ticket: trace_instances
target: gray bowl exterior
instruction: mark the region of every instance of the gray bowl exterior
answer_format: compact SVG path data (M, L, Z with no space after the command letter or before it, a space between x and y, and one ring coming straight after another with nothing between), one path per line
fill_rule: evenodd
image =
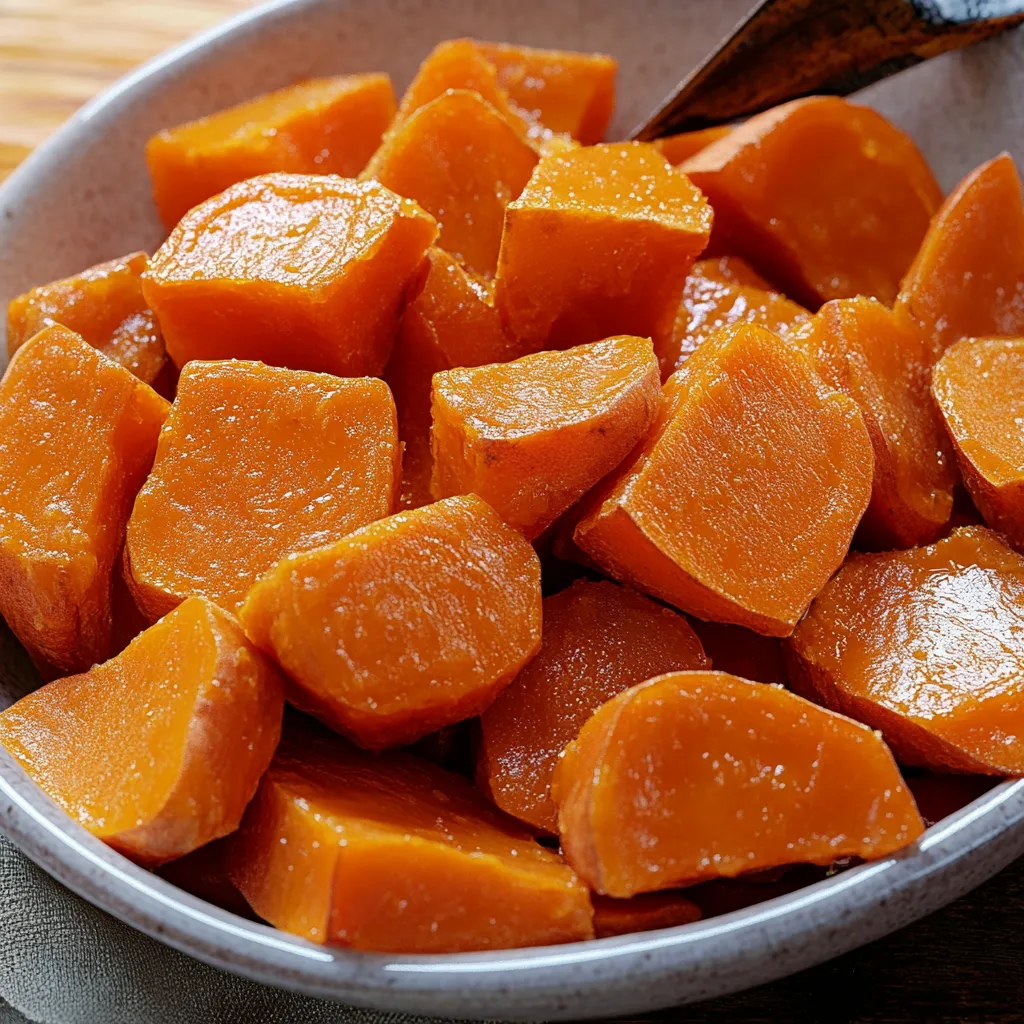
M456 956L385 956L318 947L214 908L136 867L79 828L37 789L0 748L0 826L28 856L80 895L126 922L206 962L266 983L365 1007L470 1019L565 1020L641 1012L725 994L800 970L885 935L963 895L1024 852L1024 781L1004 783L939 825L904 854L859 867L785 897L694 925L564 946ZM492 2L485 0L294 0L261 7L149 64L80 112L0 187L0 304L29 287L140 247L152 251L163 237L150 199L142 144L157 130L308 75L387 69L401 89L427 50L440 39L464 35L613 53L621 61L619 105L613 134L624 135L747 10L748 0L587 0ZM969 169L1006 148L1024 164L1024 69L1024 34L1019 33L934 61L874 87L862 96L914 135L947 190ZM20 647L0 625L0 709L39 683Z

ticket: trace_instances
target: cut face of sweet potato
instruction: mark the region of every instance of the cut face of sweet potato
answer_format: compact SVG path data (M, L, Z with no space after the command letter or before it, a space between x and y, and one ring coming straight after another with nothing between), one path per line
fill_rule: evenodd
M694 632L683 617L637 593L608 582L578 581L566 590L544 600L544 640L539 653L481 717L477 782L501 809L546 832L557 833L557 812L549 792L552 772L564 747L575 739L584 723L605 701L633 685L669 671L711 667Z
M872 497L857 535L860 545L874 549L906 547L933 542L944 533L952 513L954 487L958 478L945 430L929 393L933 350L923 334L911 329L875 300L860 298L830 302L821 308L810 330L815 361L826 380L857 402L863 414L874 452L874 475Z
M415 201L439 222L438 245L458 258L468 270L481 274L495 273L506 205L521 194L538 159L535 151L507 118L473 91L449 90L415 111L391 132L364 172L364 177L375 179L394 192Z
M672 927L694 922L701 919L701 909L681 892L644 893L629 899L617 899L612 897L597 895L592 896L595 936L601 938Z
M145 252L137 253L96 265L74 276L34 288L12 300L8 307L7 334L8 355L12 356L21 346L42 329L58 323L79 334L85 341L128 369L147 384L153 384L166 363L166 353L160 331L142 293L141 276L149 264Z
M621 334L652 338L665 376L672 371L672 329L688 270L708 242L712 212L701 193L651 146L637 142L580 148L542 157L521 197L507 206L496 284L496 303L507 329L522 343L524 351L567 347Z
M334 738L288 733L233 843L232 878L257 913L277 927L313 941L381 952L446 953L565 942L593 937L592 912L587 890L556 854L538 845L524 829L495 810L468 781L408 754L367 755Z
M678 165L703 150L708 146L726 137L732 130L732 125L722 125L678 134L654 140L653 144L671 164Z
M650 341L646 338L618 337L562 351L541 352L511 362L445 371L434 376L431 401L432 417L433 493L436 498L475 492L531 540L536 537L618 464L648 432L660 406L660 376Z
M355 176L363 169L395 115L395 97L390 80L386 74L361 74L309 80L278 90L211 115L158 133L147 143L146 154L156 204L165 227L170 230L190 208L243 180L272 172Z
M789 102L752 118L680 165L714 206L716 243L746 258L797 301L813 309L829 299L868 295L890 305L895 299L904 274L927 231L931 215L938 209L943 194L912 140L874 111L834 97L812 97Z
M825 387L805 354L760 326L740 325L725 329L701 346L668 382L660 420L626 462L593 493L574 532L575 543L606 572L703 619L739 624L768 635L787 636L813 598L842 561L871 494L872 451L860 411L851 399Z
M1008 534L1016 546L1024 546L1024 406L1024 339L994 339L963 340L949 348L933 369L932 393L952 442L964 480L974 502L989 524Z
M936 357L951 344L965 337L1024 335L1024 205L1021 182L1012 158L1005 153L971 172L948 197L934 219L902 283L895 313L923 333L932 343Z
M851 557L818 597L786 646L791 685L799 692L881 730L901 763L939 770L1013 775L1024 773L1024 664L1020 641L1024 631L1024 560L997 534L982 527L964 527L930 547Z
M329 544L353 530L390 514L396 503L399 449L394 404L385 382L373 378L347 379L238 361L188 364L182 373L176 400L160 440L153 470L137 498L128 527L125 560L130 587L141 609L153 621L191 594L202 594L233 613L255 581L287 554Z
M234 830L272 757L280 734L283 706L283 681L275 668L247 642L236 622L205 599L193 598L146 631L115 658L78 675L51 682L0 713L0 740L34 781L80 825L132 859L149 866L176 858Z
M361 183L332 176L271 174L238 183L188 212L154 256L143 280L143 293L159 319L169 354L179 367L193 359L245 358L290 368L330 372L340 376L377 375L384 369L397 331L400 299L438 231L432 218L411 201L397 196L376 182Z
M873 860L910 845L923 831L923 824L889 751L876 733L850 719L825 711L778 687L753 683L719 672L681 672L658 677L615 696L590 718L555 770L553 786L564 853L577 872L596 892L619 898L716 877L729 877L795 862L828 864L849 855Z
M711 664L718 671L723 671L743 679L769 684L786 685L787 679L785 664L781 644L777 638L763 636L743 627L731 624L711 622L694 619L692 625Z
M82 671L112 654L111 582L132 503L151 466L168 403L122 366L107 358L66 327L57 325L46 328L19 349L0 383L0 613L35 660L48 663L61 674Z
M254 587L240 613L246 632L258 646L272 653L297 685L290 700L370 750L406 744L440 727L481 713L539 648L541 624L540 563L531 546L478 497L469 494L399 514L355 532L330 546L285 559Z

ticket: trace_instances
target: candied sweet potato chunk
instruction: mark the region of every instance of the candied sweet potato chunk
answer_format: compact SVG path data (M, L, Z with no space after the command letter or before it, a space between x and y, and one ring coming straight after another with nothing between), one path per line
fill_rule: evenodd
M932 378L932 392L952 442L965 483L975 504L990 525L1008 534L1017 547L1024 546L1024 360L1024 338L1012 339L967 339L951 346L935 366Z
M363 174L378 181L392 191L415 201L438 221L438 245L457 257L469 271L492 275L496 269L506 205L521 194L537 161L537 155L514 125L477 93L466 90L450 90L416 110L390 133Z
M861 413L853 400L824 386L806 355L760 326L739 325L724 329L698 349L666 385L662 414L646 440L591 496L574 533L575 543L608 573L701 618L742 625L768 635L788 636L806 607L842 561L871 494L872 451Z
M273 172L354 176L364 168L396 113L395 97L390 80L386 74L359 74L304 81L159 133L151 138L145 150L156 204L164 224L169 231L189 209L240 181Z
M130 586L141 609L154 620L191 594L200 594L235 612L254 582L287 554L328 544L359 527L390 514L397 500L398 448L395 406L383 380L342 378L239 361L189 363L181 374L178 393L158 446L152 472L138 496L128 525L125 562Z
M594 926L596 937L601 938L679 926L701 920L701 910L694 902L681 893L669 891L646 893L626 899L597 895L592 896L594 911Z
M932 341L936 355L961 338L991 335L1024 336L1024 204L1021 181L1011 156L1005 153L973 170L944 201L901 285L895 313L925 334Z
M716 242L746 258L796 300L812 308L829 299L868 295L890 305L943 197L933 175L911 139L873 110L833 97L811 97L787 103L755 116L680 165L714 206Z
M296 684L291 701L369 749L403 745L445 725L481 713L539 648L541 625L540 563L531 546L478 497L469 494L398 514L357 531L330 546L286 558L254 587L241 611L242 622L254 643L273 654Z
M694 619L692 625L710 662L715 669L745 679L769 684L786 685L787 679L784 658L780 641L774 637L767 637L740 626Z
M595 892L620 898L711 878L726 877L797 862L829 864L845 856L879 858L907 846L923 832L923 824L890 753L877 734L854 721L826 711L778 687L748 682L724 673L692 671L664 675L631 688L606 703L589 719L556 768L553 783L563 848L570 863Z
M791 685L799 692L881 730L901 763L941 770L997 774L1023 774L1024 764L1024 561L999 535L982 527L963 527L928 548L852 556L818 597L786 646Z
M77 333L88 343L124 366L147 384L153 384L166 363L166 354L160 330L142 294L141 276L149 264L145 252L137 252L92 267L74 276L34 288L12 300L8 307L7 328L8 353L11 357L30 338L44 328L58 323Z
M36 661L50 664L60 674L82 671L112 654L111 584L132 503L152 464L160 430L168 411L168 403L119 364L107 358L66 327L55 325L44 329L18 350L0 383L0 613Z
M552 772L564 747L575 739L584 723L603 703L629 687L669 671L711 667L694 632L683 617L641 595L612 583L580 581L543 602L544 634L540 652L480 718L481 735L477 765L477 781L501 809L546 832L557 833L557 812L549 792Z
M432 410L433 495L438 498L475 492L531 540L536 537L619 463L648 432L660 406L660 376L649 339L621 336L561 351L540 352L511 362L448 370L433 377Z
M143 633L116 657L82 674L52 681L0 713L0 741L44 791L84 828L127 856L147 866L172 860L234 830L272 757L280 735L283 706L283 681L275 668L247 642L235 620L204 599L192 598Z
M593 937L592 911L587 890L555 852L544 849L512 820L498 813L468 781L409 754L393 753L372 757L335 738L287 733L233 844L231 876L258 915L280 928L313 941L381 952L446 953L556 943Z
M700 152L710 145L726 137L732 130L731 124L696 130L656 139L652 143L672 165L677 165Z
M521 196L507 207L497 275L496 303L507 329L523 343L524 351L568 347L619 334L652 337L665 376L674 366L670 351L673 324L688 270L708 242L712 213L700 192L649 144L623 143L579 148L542 157Z
M143 279L144 295L160 321L169 355L179 367L192 359L246 358L282 366L354 376L379 374L387 362L397 329L400 300L437 231L434 220L411 201L399 197L376 182L361 183L332 176L270 174L238 183L188 212L154 256Z

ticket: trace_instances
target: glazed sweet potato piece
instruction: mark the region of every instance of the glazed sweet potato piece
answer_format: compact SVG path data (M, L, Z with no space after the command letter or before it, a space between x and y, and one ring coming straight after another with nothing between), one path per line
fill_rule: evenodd
M319 547L391 513L396 503L399 449L394 405L386 384L377 378L347 379L238 361L188 363L182 373L176 400L159 443L153 470L137 498L128 524L125 563L128 581L139 607L153 621L191 594L201 594L234 613L255 581L287 554Z
M418 109L390 133L364 172L365 178L372 178L398 194L414 200L439 222L438 245L458 258L468 270L481 274L495 273L506 205L521 194L537 161L537 155L515 126L477 93L464 90L450 90Z
M495 810L468 781L409 754L395 753L372 757L335 738L300 733L287 734L233 844L232 878L257 913L277 927L312 941L380 952L445 953L556 943L593 937L592 912L588 892L557 854L536 844L525 830Z
M88 343L124 366L147 384L153 384L166 362L166 353L160 331L142 293L141 276L149 264L145 252L136 252L124 257L96 265L74 276L34 288L12 300L8 307L7 324L7 343L9 357L43 328L58 323L77 333Z
M624 143L582 148L542 157L521 197L507 206L496 284L496 303L506 327L523 345L524 351L567 347L621 334L652 338L665 376L673 369L671 350L673 324L688 270L708 242L712 213L700 192L648 144Z
M970 173L943 203L902 283L895 312L932 341L936 356L951 344L965 337L1024 335L1024 205L1021 182L1012 158L1004 153Z
M82 671L112 654L111 581L132 503L153 462L157 439L169 405L120 364L108 359L67 328L57 325L46 328L18 350L0 383L0 613L36 662L48 663L60 674Z
M562 351L540 352L511 362L445 371L433 377L431 438L433 461L432 492L436 498L466 493L477 494L531 540L536 537L627 456L648 431L660 407L660 376L649 339L619 336Z
M235 620L204 599L194 597L142 634L122 654L81 674L50 682L0 713L0 741L41 788L83 827L138 863L155 865L183 855L236 829L278 742L283 708L283 682L277 670L247 642Z
M700 152L710 145L726 137L732 129L732 125L723 125L678 134L654 140L653 144L671 164L677 165Z
M811 315L807 310L775 291L737 256L697 261L687 278L674 326L672 351L674 355L673 369L677 369L706 339L722 328L737 323L757 323L784 337L796 326L807 321Z
M609 582L578 581L564 591L545 599L543 609L544 630L541 650L481 717L476 781L501 809L546 832L557 833L557 812L549 792L552 772L564 747L575 739L584 723L603 703L629 687L669 671L711 667L692 628L682 616L636 593Z
M778 687L753 683L719 672L681 672L662 676L631 688L608 702L587 722L556 768L552 792L559 809L560 834L566 857L582 878L598 893L620 898L717 877L727 877L796 862L829 864L847 855L873 860L910 845L923 831L923 824L889 751L876 733L850 719L825 711Z
M148 141L146 155L156 204L165 227L170 230L188 210L239 181L273 172L354 176L363 169L395 115L396 101L390 80L386 74L359 74L303 81L157 134Z
M858 532L859 545L873 550L932 543L944 533L952 513L954 487L958 477L946 434L929 392L932 358L930 342L873 299L860 298L828 302L819 312L810 330L816 365L827 381L856 401L863 414L874 452L874 475L871 501Z
M925 235L931 216L938 208L943 196L928 166L910 138L872 110L832 97L812 97L789 102L752 118L680 165L714 206L716 243L746 258L797 301L813 309L829 299L868 295L890 305L896 298L901 279Z
M933 369L932 393L953 445L963 478L973 500L987 523L1009 535L1017 547L1024 546L1024 418L1024 339L993 339L964 340L949 348Z
M786 685L787 679L784 658L780 641L774 637L767 637L740 626L725 623L707 622L695 618L691 623L711 664L718 671L723 671L740 678L767 684Z
M297 686L289 699L368 749L407 744L443 726L481 713L539 648L541 624L540 564L531 546L478 497L470 495L442 501L372 524L327 547L286 558L254 587L241 611L243 626L256 644L274 655Z
M851 557L818 596L786 647L791 686L800 693L881 730L901 763L938 770L1013 775L1024 773L1024 654L1019 641L1024 629L1024 558L1009 548L1001 536L982 527L964 527L930 547Z
M871 493L872 449L859 409L852 400L824 386L806 355L755 324L726 328L703 344L668 382L661 416L642 446L592 494L574 533L575 543L608 573L703 619L739 624L768 635L787 636L810 602L844 558Z
M438 230L432 218L416 205L373 182L360 183L331 176L271 174L241 182L189 211L156 253L143 280L144 295L160 321L169 355L180 368L191 359L245 358L290 368L330 372L342 376L377 375L383 370L393 344L402 296Z
M680 892L669 891L665 892L646 893L627 899L596 895L592 896L595 936L601 938L679 926L700 920L702 914L700 909L695 903Z

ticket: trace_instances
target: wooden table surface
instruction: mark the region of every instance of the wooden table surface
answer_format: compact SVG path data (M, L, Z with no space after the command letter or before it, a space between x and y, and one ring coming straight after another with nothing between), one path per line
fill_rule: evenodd
M1020 862L983 888L931 918L867 948L787 980L748 993L704 1005L645 1017L647 1021L729 1022L733 1024L886 1024L898 1022L933 1022L937 1024L1017 1024L1024 1021L1024 862ZM225 16L251 5L252 0L0 0L0 178L80 105L137 64Z

